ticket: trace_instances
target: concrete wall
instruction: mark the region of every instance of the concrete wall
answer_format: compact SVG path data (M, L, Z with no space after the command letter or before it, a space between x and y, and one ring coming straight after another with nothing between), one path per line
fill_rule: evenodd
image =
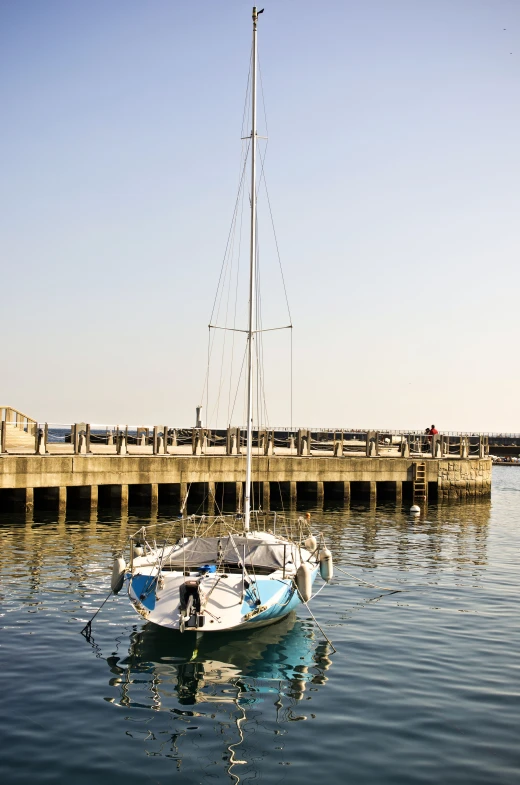
M447 459L439 461L438 476L438 499L462 498L469 496L483 496L491 494L491 460L488 458L476 460L451 460Z
M2 455L0 459L0 489L55 487L213 482L243 482L245 478L245 460L243 456L104 456L86 455L64 456L18 456ZM489 495L491 487L491 459L425 459L397 458L264 456L253 458L253 478L257 482L408 482L413 480L415 463L424 463L426 467L426 479L428 483L436 483L441 496Z

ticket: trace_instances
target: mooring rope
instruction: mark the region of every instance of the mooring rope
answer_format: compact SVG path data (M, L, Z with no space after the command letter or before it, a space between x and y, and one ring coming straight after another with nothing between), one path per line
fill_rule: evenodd
M304 600L295 579L293 577L293 584L297 592L301 602L304 604L314 622L320 631L323 636L332 648L334 653L338 652L337 651L332 642L328 637L315 617L310 608L307 601Z
M90 643L91 633L91 626L93 621L113 593L112 588L109 593L101 605L94 614L81 631L81 633Z
M312 612L307 602L304 601L298 589L298 592L303 603L307 609L311 616L314 622L320 631L323 636L332 648L334 653L338 653L336 649L331 641L325 633Z

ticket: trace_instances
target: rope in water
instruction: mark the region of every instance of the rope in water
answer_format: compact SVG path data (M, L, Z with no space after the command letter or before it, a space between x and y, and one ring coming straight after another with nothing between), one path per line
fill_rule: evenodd
M303 601L300 593L298 592L300 594L300 598L311 616L314 622L320 631L323 636L327 641L331 647L334 653L338 653L336 649L331 641L325 633L323 629L318 622L311 610L307 602Z
M328 637L321 626L318 622L311 610L308 604L308 601L304 600L301 593L295 580L293 578L293 584L298 594L300 600L305 606L311 617L323 636L332 648L334 653L338 652L337 651L332 642ZM317 592L314 596L316 596Z
M95 618L113 593L112 588L109 593L101 605L94 614L81 631L81 633L89 642L91 635L91 629L92 623Z

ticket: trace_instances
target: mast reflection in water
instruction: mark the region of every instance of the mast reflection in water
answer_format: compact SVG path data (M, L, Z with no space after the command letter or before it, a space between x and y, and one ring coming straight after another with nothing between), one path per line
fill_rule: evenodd
M224 765L237 782L240 778L234 766L243 765L243 775L255 773L254 757L258 757L258 739L255 739L255 752L248 755L248 735L265 721L278 724L277 734L283 737L285 723L308 719L313 693L327 683L326 673L332 663L329 644L318 637L311 623L298 619L294 613L277 624L251 632L204 635L196 642L193 636L187 636L149 624L131 635L128 656L122 659L114 655L106 660L112 674L109 684L116 692L105 699L124 708L155 710L158 714L140 721L133 712L126 718L131 725L126 734L144 743L147 755L161 755L176 759L180 769L183 756L183 745L193 743L193 734L197 735L201 744L201 757L208 753L208 723L213 727L208 766Z

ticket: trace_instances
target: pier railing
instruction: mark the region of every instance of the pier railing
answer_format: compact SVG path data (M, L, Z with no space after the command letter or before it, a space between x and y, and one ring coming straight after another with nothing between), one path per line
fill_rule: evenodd
M133 425L76 423L71 424L39 423L11 407L3 407L0 436L0 454L27 454L172 455L241 455L245 454L246 430L240 426L225 429L181 428L164 425ZM308 457L344 457L355 456L378 457L451 458L482 458L489 454L489 439L488 435L442 433L431 436L419 431L400 432L367 430L284 429L260 428L253 432L254 455L278 455Z
M18 410L9 406L0 406L0 453L10 450L14 452L19 450L23 451L30 450L33 445L36 450L35 442L37 427L37 422L32 418Z

